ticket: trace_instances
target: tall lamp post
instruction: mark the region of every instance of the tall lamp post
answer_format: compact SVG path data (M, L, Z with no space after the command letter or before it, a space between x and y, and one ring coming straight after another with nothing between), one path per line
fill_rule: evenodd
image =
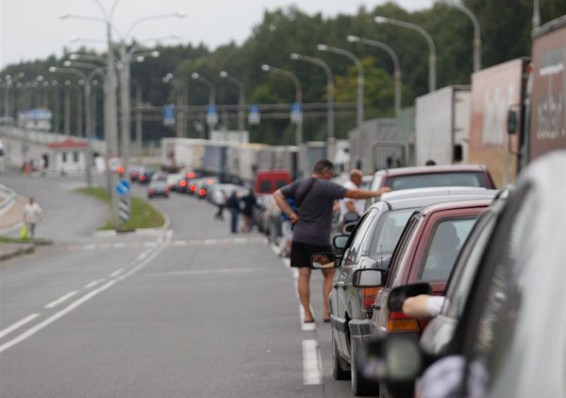
M332 52L333 53L345 56L355 63L357 70L358 77L357 80L357 128L358 132L357 159L356 167L362 170L362 141L363 135L364 107L364 74L363 67L360 60L352 53L344 49L333 47L323 44L319 44L316 48L320 51Z
M244 114L245 102L245 87L242 81L236 78L231 75L226 71L221 71L219 74L220 77L229 80L237 86L239 90L238 113L238 128L241 133L245 130L245 118Z
M215 109L216 95L216 90L214 84L209 80L201 76L199 73L193 72L191 75L192 78L199 81L208 87L209 93L209 98L208 105L207 124L209 127L209 132L213 129L217 122L217 118ZM210 132L208 137L210 138Z
M182 85L183 93L185 95L177 94L177 108L188 106L188 82L182 80L176 77L172 73L168 73L162 80L165 84L174 83L178 83L178 85ZM185 109L181 112L180 109L177 109L177 127L176 125L177 133L178 138L184 137L187 130L188 125L187 121L188 121L187 113Z
M394 67L395 96L395 112L396 116L399 116L401 108L401 75L399 59L396 53L387 44L377 41L359 37L354 35L350 35L346 38L349 42L360 43L380 48L384 50L389 54L392 59Z
M84 100L86 123L86 134L87 140L90 140L92 135L92 116L91 111L92 107L90 102L91 98L91 84L92 76L86 74L78 69L66 67L65 68L49 67L49 73L59 72L73 74L84 80ZM85 173L87 184L90 188L92 184L91 166L92 158L89 145L87 151Z
M334 80L332 72L328 64L321 59L296 53L292 53L290 56L291 59L307 62L322 67L325 72L327 79L327 149L328 153L327 155L329 159L333 159L335 150L334 145L335 141L334 128Z
M275 67L264 63L261 67L263 71L267 72L271 72L282 75L286 76L291 79L295 87L295 101L300 108L302 105L302 87L300 82L296 75L292 72L287 70ZM299 147L302 143L303 138L302 135L302 120L303 118L301 114L296 121L296 146Z
M457 2L453 0L445 0L441 3L456 8L463 12L471 19L473 26L474 31L473 46L473 64L474 72L480 71L481 67L481 34L480 25L478 20L474 13L460 2Z
M399 21L391 18L387 18L380 16L376 16L373 20L377 23L388 23L394 25L411 29L416 31L420 33L425 39L429 47L429 92L432 92L436 90L436 50L434 42L432 38L428 32L418 25L411 23L403 21Z

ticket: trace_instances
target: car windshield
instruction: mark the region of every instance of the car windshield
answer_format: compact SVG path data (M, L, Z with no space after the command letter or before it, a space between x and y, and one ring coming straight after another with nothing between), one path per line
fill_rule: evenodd
M436 227L431 238L430 244L425 259L424 264L421 268L419 281L440 281L447 280L451 272L459 252L463 244L470 232L475 222L476 217L473 218L451 219L440 222Z
M388 178L386 183L392 190L396 190L429 187L458 186L479 187L489 187L484 174L475 172L459 172L445 173L437 173L410 175L398 176Z
M381 217L380 222L372 237L368 255L376 260L382 255L390 255L393 251L410 216L413 213L414 209L404 209L402 210L395 210L387 212Z

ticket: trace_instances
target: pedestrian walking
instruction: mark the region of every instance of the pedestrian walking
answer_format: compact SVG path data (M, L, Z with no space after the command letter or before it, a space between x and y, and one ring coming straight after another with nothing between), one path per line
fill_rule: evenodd
M247 195L244 196L241 200L243 204L242 212L244 219L244 224L242 227L242 232L250 232L252 228L253 224L253 212L255 207L257 207L257 201L254 193L252 189L250 189Z
M280 241L279 248L280 249L279 256L282 257L289 257L290 255L292 239L293 236L291 220L287 214L281 211L281 221L282 237ZM296 203L294 199L289 197L286 200L292 211L295 212L297 211Z
M240 210L240 200L237 195L237 191L233 190L226 203L227 206L230 211L231 217L231 232L235 234L238 232L238 221Z
M223 212L226 204L226 197L224 192L220 189L216 189L213 193L213 200L217 207L217 211L214 216L214 218L220 220L224 220Z
M28 201L24 207L24 222L27 228L27 238L33 239L35 236L35 228L37 223L43 219L43 212L40 206L35 202L33 197L30 197Z
M334 202L344 198L365 199L377 197L391 189L382 187L379 191L372 191L356 189L349 189L333 182L329 181L334 175L334 166L332 162L326 159L321 159L315 164L312 176L292 183L275 191L274 197L281 210L288 215L293 226L293 237L291 245L290 265L299 269L297 288L304 314L303 323L310 323L315 322L310 305L310 278L312 269L311 262L311 254L319 252L332 252L330 241L332 222L332 213ZM330 318L329 300L335 268L330 269L321 269L324 278L323 285L323 322L329 322ZM293 210L286 201L288 197L293 198L297 205L297 211Z

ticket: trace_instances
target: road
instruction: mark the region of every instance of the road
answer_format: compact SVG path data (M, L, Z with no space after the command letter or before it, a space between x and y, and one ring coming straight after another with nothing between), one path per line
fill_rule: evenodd
M350 396L349 382L333 381L332 374L330 325L320 322L322 314L321 275L313 273L312 302L320 321L314 326L301 324L298 299L295 292L295 274L272 250L263 236L256 233L231 235L227 216L225 221L213 220L215 208L207 202L188 196L175 194L168 198L151 201L168 215L169 229L143 234L103 235L92 233L108 217L105 205L73 191L84 183L79 177L56 178L26 177L7 174L2 182L22 195L34 196L45 212L45 220L37 227L37 235L54 239L53 246L38 247L33 255L17 257L0 264L0 394L3 398L26 397L339 397ZM144 196L144 189L135 185L133 193Z

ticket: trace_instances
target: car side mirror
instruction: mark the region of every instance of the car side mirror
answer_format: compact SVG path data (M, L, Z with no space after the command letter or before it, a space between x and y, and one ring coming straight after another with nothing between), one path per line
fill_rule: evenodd
M343 251L345 248L350 236L345 234L341 234L343 235L335 235L332 241L333 247L338 250Z
M352 221L354 222L350 222L343 225L342 230L341 232L344 234L351 234L355 228L357 224L357 221Z
M382 270L373 268L367 268L363 269L358 269L353 273L352 278L352 285L357 288L378 287L383 286L384 272L386 271Z
M313 268L318 269L322 269L335 268L337 267L337 263L335 254L330 252L319 252L311 254L311 264Z
M408 297L412 297L424 294L432 294L432 288L430 284L426 283L416 283L414 284L404 285L393 288L390 292L388 298L388 307L390 311L395 312L402 312L403 303Z
M358 365L367 379L378 381L384 385L392 397L398 397L413 396L414 384L422 369L423 365L423 357L417 340L412 336L401 334L392 334L372 339L366 344L362 346L357 357Z

